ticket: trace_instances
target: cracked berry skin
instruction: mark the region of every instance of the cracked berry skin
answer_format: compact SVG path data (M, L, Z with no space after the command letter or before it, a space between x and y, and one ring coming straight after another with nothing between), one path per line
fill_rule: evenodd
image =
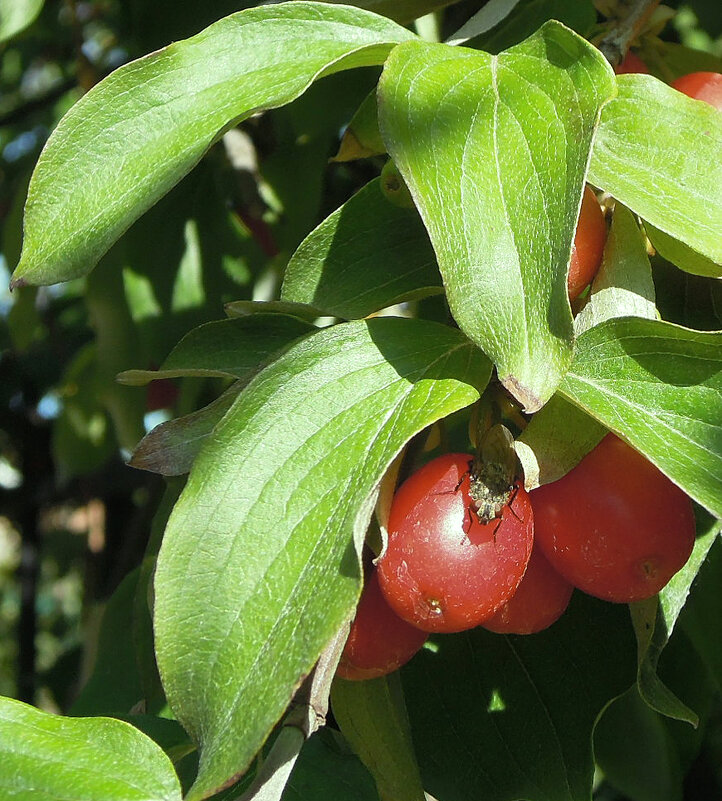
M490 617L516 590L524 574L531 552L533 540L533 520L529 497L523 488L515 487L499 516L486 523L480 521L469 491L471 454L444 454L428 463L404 482L395 495L390 513L388 546L378 565L379 582L386 599L398 615L421 630L435 632L456 632L474 627Z
M608 601L626 603L646 599L660 591L688 560L694 543L695 525L692 505L689 497L640 454L614 435L610 434L564 477L530 492L535 522L535 540L555 570L583 592Z
M426 641L427 634L398 617L386 601L379 586L377 570L369 575L364 587L337 670L337 675L347 680L367 680L385 675L399 668L413 657Z

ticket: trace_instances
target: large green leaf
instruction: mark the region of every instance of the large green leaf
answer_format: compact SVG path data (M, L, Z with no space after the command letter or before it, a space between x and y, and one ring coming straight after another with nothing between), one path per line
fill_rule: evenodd
M70 718L45 713L31 706L4 697L0 702L0 796L25 801L43 801L71 798L78 801L181 801L180 785L170 760L152 740L127 723L109 718Z
M626 609L576 593L565 615L547 631L527 636L501 636L479 628L460 634L437 638L438 653L424 649L401 671L413 735L425 789L440 801L465 801L482 798L487 801L590 801L593 767L591 738L596 719L606 704L634 682L634 643Z
M722 334L694 331L661 321L638 318L611 319L587 331L578 339L574 362L560 389L562 394L607 427L627 440L691 496L715 515L722 517Z
M245 10L225 18L190 39L176 43L118 69L87 94L71 110L50 137L30 184L25 220L26 239L21 260L13 278L16 283L53 283L86 273L129 225L152 205L189 171L225 129L260 109L284 105L300 95L316 77L344 69L381 63L394 43L414 38L412 34L386 19L358 9L308 2L296 2Z
M630 74L618 77L619 94L604 107L594 144L589 176L592 183L610 193L654 226L716 263L722 263L722 160L718 157L722 149L722 114L708 104L688 98L649 75Z
M320 313L351 319L359 318L401 301L441 292L442 288L435 256L424 227L415 209L404 208L386 199L376 178L332 214L303 241L287 265L281 295L284 300L306 303L318 308Z
M395 318L381 318L336 326L297 343L250 383L201 450L167 528L156 572L155 628L158 660L166 691L177 717L202 747L199 775L188 801L204 797L244 770L287 705L295 688L356 603L361 582L355 546L366 531L377 485L396 454L414 434L437 419L473 402L488 381L491 364L457 330L424 321Z
M501 381L529 411L537 411L555 390L572 359L572 319L567 297L566 274L592 138L600 107L614 92L613 74L598 50L558 23L550 22L528 40L496 56L457 47L410 42L397 47L389 57L379 87L379 120L384 139L415 200L434 246L452 312L461 329L494 360Z

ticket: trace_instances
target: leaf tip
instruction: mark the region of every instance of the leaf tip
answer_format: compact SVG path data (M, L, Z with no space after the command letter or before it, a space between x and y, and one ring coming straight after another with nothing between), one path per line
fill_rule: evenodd
M546 400L540 398L528 387L523 384L513 374L499 380L504 387L522 405L524 413L532 414L540 410L544 405Z

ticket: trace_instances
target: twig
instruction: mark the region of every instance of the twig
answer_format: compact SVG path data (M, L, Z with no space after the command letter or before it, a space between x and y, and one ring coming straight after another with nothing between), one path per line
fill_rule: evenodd
M660 0L628 0L620 5L626 5L627 11L601 40L598 46L612 66L616 66L622 61L630 46L631 42L635 40L654 11L659 4Z
M301 748L308 737L325 724L329 701L330 687L347 638L351 619L340 629L321 655L313 671L304 682L296 695L278 736L250 788L234 801L279 801Z

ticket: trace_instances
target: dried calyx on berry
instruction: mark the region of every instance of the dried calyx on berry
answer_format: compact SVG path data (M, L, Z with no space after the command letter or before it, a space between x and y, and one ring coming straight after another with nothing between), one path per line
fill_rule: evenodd
M470 495L474 503L477 514L481 522L487 523L500 516L503 509L509 502L514 491L517 468L517 458L514 446L514 438L508 428L499 423L493 426L484 434L479 442L476 455L470 466Z

